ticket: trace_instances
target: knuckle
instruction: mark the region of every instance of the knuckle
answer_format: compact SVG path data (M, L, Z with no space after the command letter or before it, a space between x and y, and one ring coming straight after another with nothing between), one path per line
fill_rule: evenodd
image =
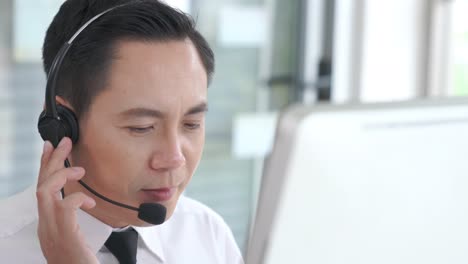
M40 165L39 172L39 176L41 177L45 177L43 176L47 175L48 171L48 164L50 163L45 164L47 163L43 163Z
M39 187L36 191L36 198L39 200L43 200L45 198L46 194L46 192L43 187Z
M63 201L59 202L58 202L56 206L57 211L62 212L66 211L67 209L67 204Z

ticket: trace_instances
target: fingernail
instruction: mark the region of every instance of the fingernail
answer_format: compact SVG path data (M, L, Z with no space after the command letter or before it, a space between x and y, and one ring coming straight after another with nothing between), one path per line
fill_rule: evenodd
M65 136L64 138L62 138L58 146L59 147L61 147L65 144L66 138Z
M91 198L90 199L89 197L88 202L91 207L94 207L96 204L95 200Z
M72 167L73 173L75 174L79 174L83 173L84 169L80 167Z
M49 151L52 146L52 145L49 141L45 141L44 144L43 148L43 152L45 152Z

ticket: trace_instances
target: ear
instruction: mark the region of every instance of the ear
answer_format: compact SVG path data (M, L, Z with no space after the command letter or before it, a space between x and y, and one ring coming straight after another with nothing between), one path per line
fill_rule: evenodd
M57 103L70 109L73 111L74 111L74 110L70 103L66 100L59 96L56 96L55 98Z

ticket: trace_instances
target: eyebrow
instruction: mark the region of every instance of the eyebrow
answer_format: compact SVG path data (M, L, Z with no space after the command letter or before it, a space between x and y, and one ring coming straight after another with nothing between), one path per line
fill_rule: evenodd
M149 108L142 107L138 107L136 108L132 108L119 113L119 117L126 118L150 117L153 118L162 118L166 115L164 113L158 110ZM197 114L205 112L209 111L208 110L207 103L203 102L189 109L188 109L184 115L184 116Z
M208 111L208 107L206 102L203 102L191 108L184 114L185 116L190 115L198 114L199 113L203 113Z

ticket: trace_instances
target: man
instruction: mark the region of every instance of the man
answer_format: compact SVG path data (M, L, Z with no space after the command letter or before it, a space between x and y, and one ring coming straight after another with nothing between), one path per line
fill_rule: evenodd
M229 229L221 217L205 206L182 195L200 160L204 144L205 113L207 109L207 87L214 68L214 56L206 41L195 29L192 20L182 13L156 0L66 0L47 31L43 49L44 70L50 74L54 59L64 43L76 36L58 71L56 104L69 108L75 115L79 125L79 139L74 143L65 136L55 149L49 141L45 141L37 186L1 203L3 215L0 219L0 255L5 263L242 263L242 258ZM153 225L139 218L137 212L115 205L96 195L134 207L147 203L163 205L167 211L162 225ZM63 167L66 160L72 164L70 168ZM93 189L88 190L78 180ZM79 32L88 21L88 26Z

